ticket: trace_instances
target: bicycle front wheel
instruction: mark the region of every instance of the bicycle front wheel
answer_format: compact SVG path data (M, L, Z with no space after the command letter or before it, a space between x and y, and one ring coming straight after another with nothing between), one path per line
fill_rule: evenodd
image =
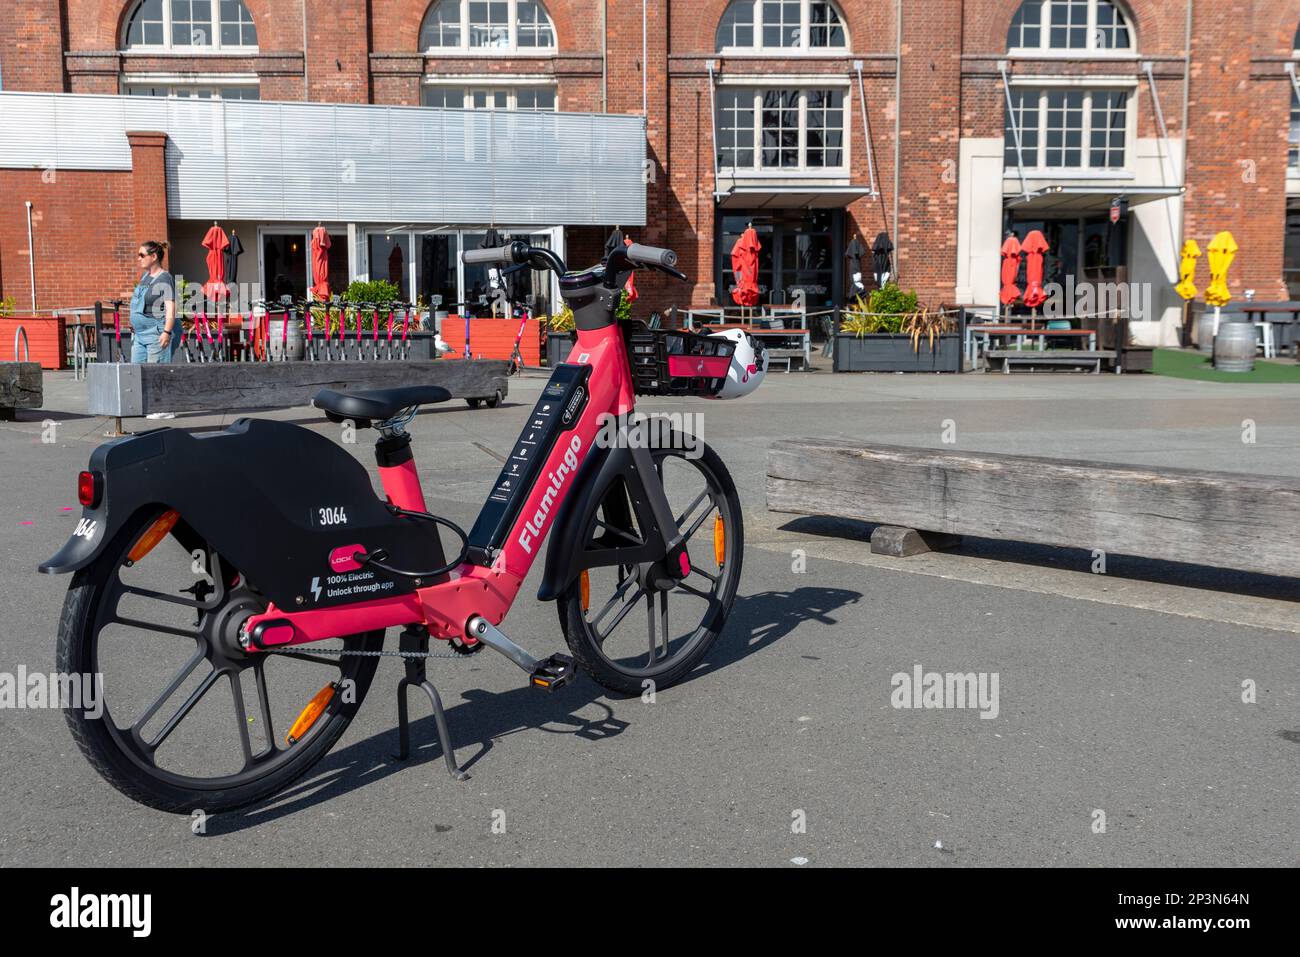
M700 665L718 637L732 608L742 569L744 538L740 504L733 480L717 453L702 443L690 451L674 441L673 447L650 450L680 531L686 538L692 572L670 588L655 588L639 570L628 565L593 568L582 573L558 598L558 611L565 638L577 662L599 685L630 695L675 684ZM609 535L635 541L641 537L622 498L628 493L619 485L609 492L583 542Z

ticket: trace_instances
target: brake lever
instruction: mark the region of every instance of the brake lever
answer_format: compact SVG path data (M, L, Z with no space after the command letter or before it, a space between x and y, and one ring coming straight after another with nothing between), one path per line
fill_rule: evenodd
M656 264L650 264L650 268L657 270L681 281L688 281L687 275L680 271L674 268Z

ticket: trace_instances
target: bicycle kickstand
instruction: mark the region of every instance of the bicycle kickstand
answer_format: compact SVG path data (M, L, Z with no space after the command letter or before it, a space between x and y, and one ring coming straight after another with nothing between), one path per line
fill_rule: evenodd
M408 657L403 659L405 666L405 676L399 682L398 695L399 752L393 757L404 762L409 756L409 722L407 692L410 687L416 687L424 691L430 699L440 744L449 773L456 780L461 781L469 779L468 773L457 767L440 697L435 687L427 678L426 665L427 659L420 657ZM429 636L427 628L421 625L410 625L399 636L399 651L426 654L429 649Z

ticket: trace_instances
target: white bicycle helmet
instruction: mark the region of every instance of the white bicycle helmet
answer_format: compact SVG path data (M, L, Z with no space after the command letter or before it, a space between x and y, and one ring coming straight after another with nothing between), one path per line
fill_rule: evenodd
M768 357L766 349L760 340L750 336L740 329L716 332L710 337L725 338L737 343L726 380L716 399L732 399L742 397L752 393L764 379L768 366Z

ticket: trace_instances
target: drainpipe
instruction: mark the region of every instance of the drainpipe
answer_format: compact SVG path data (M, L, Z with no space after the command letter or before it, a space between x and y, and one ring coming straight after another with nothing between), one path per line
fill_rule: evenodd
M608 113L608 0L604 0L601 9L602 96L602 113Z
M901 62L901 48L903 29L902 20L903 0L896 0L895 8L896 30L895 66L896 88L895 94L896 102L894 130L894 161L893 222L897 228L899 213L899 200L901 168L901 102L902 89ZM899 240L895 236L894 263L895 280L898 273Z
M37 300L34 265L34 252L32 218L33 203L29 200L25 202L26 210L27 236L29 260L29 275L31 294L31 307L33 314L37 311Z
M873 200L879 196L876 186L876 179L868 113L866 104L863 74L863 60L855 60L853 64L857 75L860 103L869 173L869 182L870 195Z
M306 0L301 0L302 20L303 73L304 93L304 102L310 101L308 75L308 33Z
M1023 162L1022 143L1018 121L1010 93L1007 61L1001 60L997 63L1001 75L1005 98L1008 118L1011 124L1016 148L1017 164L1023 197L1027 202L1029 195Z
M713 174L713 196L715 205L718 199L718 163L717 140L716 105L715 80L715 69L717 61L708 59L707 64L709 82L710 102L710 112L712 135L711 149Z
M643 115L648 119L648 89L647 80L648 76L647 11L647 0L642 0L642 52L641 65L643 93Z

